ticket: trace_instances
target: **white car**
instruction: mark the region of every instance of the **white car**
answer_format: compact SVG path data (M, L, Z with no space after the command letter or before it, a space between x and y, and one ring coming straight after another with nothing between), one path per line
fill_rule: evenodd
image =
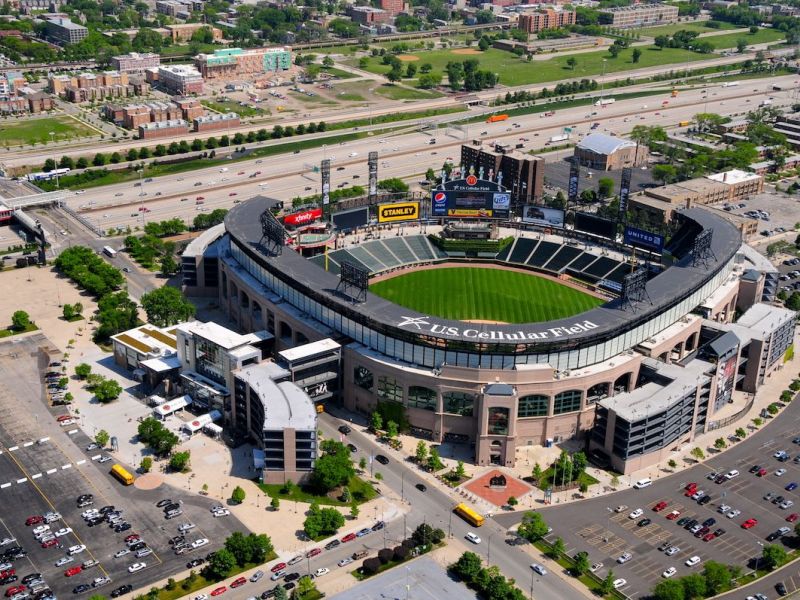
M700 557L696 555L695 555L685 561L685 565L691 567L696 565L700 563L701 561Z
M614 509L614 512L619 513L623 512L624 511L628 508L628 506L623 504L618 506Z
M191 543L191 548L196 549L206 545L210 542L207 538L201 538L196 540Z
M600 570L604 566L602 562L599 562L592 564L590 568L590 572L594 573Z
M59 537L67 535L73 531L71 527L64 527L66 528L62 528L57 531L53 534L57 537Z
M794 502L791 500L786 500L780 504L780 508L784 509L788 509L794 505Z
M178 529L179 532L183 532L188 531L196 527L196 525L192 523L184 523L179 526Z
M301 554L295 556L286 563L289 565L294 565L300 562L304 559L304 556Z
M128 567L128 572L130 573L134 573L142 570L146 568L146 566L147 566L145 562L138 562L133 564Z
M193 600L208 600L209 596L206 594L200 594L196 596L195 596Z
M315 571L315 577L320 577L325 575L329 573L331 571L327 568L322 567L324 568L320 568Z
M721 514L726 514L727 512L732 510L732 507L728 505L724 504L723 504L718 507L717 512Z
M0 546L5 546L10 544L16 542L16 538L11 537L9 538L5 538L1 541L0 542Z
M665 550L665 554L668 556L672 556L680 552L680 548L676 546L673 546Z
M111 579L108 577L99 577L94 579L92 583L92 587L100 587L107 584L111 582Z
M83 512L81 515L84 520L88 520L93 518L97 516L99 516L99 511L96 509L90 509L88 510Z
M541 565L537 563L534 563L530 565L531 569L536 573L542 576L546 575L547 574L547 570Z
M60 514L61 513L53 512L49 512L44 515L44 522L48 524L53 522L62 518Z
M32 531L32 532L34 536L49 530L51 529L49 525L42 525L35 527Z
M741 510L735 509L733 509L726 514L727 518L731 519L735 518L741 514Z
M625 552L617 558L617 562L620 564L624 564L632 559L632 554L628 552Z
M734 469L730 471L725 474L725 479L728 480L732 479L739 476L739 471Z
M778 450L780 451L776 451L773 455L773 458L779 459L786 455L787 454L786 451L782 450Z
M223 510L218 510L213 512L213 516L216 518L217 517L222 517L231 515L230 510L226 509L221 509Z
M783 476L787 471L788 470L784 468L780 468L775 471L775 475L781 477L779 476Z
M699 490L690 497L694 500L699 500L707 494L703 491L703 490Z
M674 567L669 567L669 568L665 570L662 574L663 579L664 578L669 578L675 575L677 571L678 570Z
M643 509L639 508L629 514L628 517L630 520L636 519L642 516L644 512Z
M86 550L86 546L82 544L78 545L71 546L68 550L68 554L73 555L81 553Z
M353 562L353 558L347 557L338 562L338 566L341 567L345 566Z
M70 556L66 556L59 559L59 560L54 563L56 567L60 567L70 563L74 561L74 558Z
M619 579L614 580L613 585L614 589L619 589L627 585L627 581L623 578L619 578Z
M479 536L472 532L468 532L465 536L465 538L475 544L479 544L481 543L481 539Z

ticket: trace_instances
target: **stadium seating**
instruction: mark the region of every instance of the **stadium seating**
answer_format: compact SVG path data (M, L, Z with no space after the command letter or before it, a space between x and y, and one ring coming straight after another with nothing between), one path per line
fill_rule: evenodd
M580 255L583 253L580 249L573 246L563 245L544 266L546 270L554 272L559 272L568 265Z
M542 268L553 256L558 249L560 249L561 245L553 242L541 241L533 253L526 262L526 264L538 268Z
M431 246L427 239L423 236L409 236L404 238L403 238L417 257L418 261L425 261L434 260L435 257L431 248Z
M352 256L365 265L366 265L370 272L374 273L383 271L388 269L388 266L386 265L371 254L367 248L373 248L378 247L378 244L370 244L366 243L361 245L352 247L347 250L350 254Z
M382 240L386 247L393 252L396 257L400 260L401 264L412 264L418 261L413 253L402 237L395 237Z
M537 240L534 240L526 238L518 238L514 244L508 262L523 264L538 243Z
M571 270L579 273L585 268L595 261L598 257L596 255L584 252L569 264L568 268Z
M619 265L619 262L607 257L601 257L596 261L594 262L588 267L582 271L583 274L597 280L604 279L606 275Z

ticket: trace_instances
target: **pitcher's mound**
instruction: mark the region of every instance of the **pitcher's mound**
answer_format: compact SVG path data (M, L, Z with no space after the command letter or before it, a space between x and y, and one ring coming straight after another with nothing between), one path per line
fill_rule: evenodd
M407 62L411 62L420 60L418 56L410 54L400 54L396 56L400 61Z
M137 478L134 483L135 487L144 490L152 490L158 488L163 482L162 476L154 473L147 473Z
M480 50L476 50L471 48L463 48L459 49L456 49L452 50L453 55L454 54L465 55L472 55L481 54Z

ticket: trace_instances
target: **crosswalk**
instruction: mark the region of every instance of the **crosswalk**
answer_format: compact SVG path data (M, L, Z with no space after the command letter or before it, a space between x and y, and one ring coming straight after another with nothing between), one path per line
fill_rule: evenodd
M34 473L29 476L19 478L0 483L0 491L5 490L14 485L23 485L31 481L38 480L45 476L51 476L78 467L82 467L100 459L102 455L97 454L87 459L81 459L74 462L67 463ZM41 438L36 441L30 441L17 445L8 447L4 450L0 448L0 456L15 453L23 449L27 449L35 445L42 446L46 444L50 441L50 437Z

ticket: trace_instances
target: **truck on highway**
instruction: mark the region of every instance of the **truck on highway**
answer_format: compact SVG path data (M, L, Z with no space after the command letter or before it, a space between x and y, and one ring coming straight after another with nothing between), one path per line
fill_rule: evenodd
M487 118L486 122L488 123L492 123L504 121L508 120L509 116L506 114L499 114L495 115L492 115Z
M683 120L685 121L680 121L679 124L680 127L688 127L691 123L691 121L687 120Z
M562 142L568 140L570 136L568 135L570 134L561 134L553 136L552 136L547 143L549 144L552 143Z
M115 257L117 253L114 249L109 246L104 246L103 248L103 252L110 257L113 258Z
M609 105L615 103L615 98L602 98L598 100L597 100L594 105L597 106L604 106Z
M759 106L763 107L772 105L772 100L768 99L765 99L760 102Z
M739 82L738 82L732 81L734 82L724 82L722 85L722 87L734 87L739 85Z

